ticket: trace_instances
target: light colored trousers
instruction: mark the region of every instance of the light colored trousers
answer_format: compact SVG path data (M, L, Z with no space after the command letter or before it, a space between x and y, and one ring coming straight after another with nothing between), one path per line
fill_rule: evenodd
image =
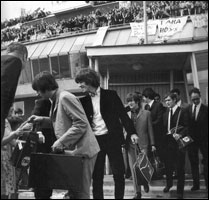
M96 154L93 158L84 158L83 171L83 177L82 184L81 188L82 188L80 192L76 194L74 194L74 198L77 199L90 199L90 189L92 177L97 156ZM70 194L70 191L69 192Z

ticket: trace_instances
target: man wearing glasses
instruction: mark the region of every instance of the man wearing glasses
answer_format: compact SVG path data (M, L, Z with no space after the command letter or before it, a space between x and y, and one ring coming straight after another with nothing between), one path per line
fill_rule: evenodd
M200 189L199 167L199 162L198 151L200 150L201 153L203 158L202 161L204 173L204 176L206 184L206 188L208 189L208 107L201 102L201 96L200 91L198 88L194 88L189 92L192 103L188 108L189 110L189 118L190 122L189 127L189 133L193 139L195 141L191 144L190 144L188 148L189 158L191 165L193 180L193 186L190 191L196 191Z

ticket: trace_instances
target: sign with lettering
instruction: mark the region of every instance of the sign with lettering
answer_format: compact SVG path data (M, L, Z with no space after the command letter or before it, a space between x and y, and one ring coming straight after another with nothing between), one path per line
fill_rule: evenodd
M193 23L194 27L195 28L208 27L208 14L202 14L200 15L194 15L190 16L191 19Z
M169 38L178 32L182 31L187 21L188 16L184 16L186 17L176 18L170 18L166 20L158 20L158 34L156 39L159 40L169 39Z
M144 38L145 31L144 30L144 22L140 22L142 23L130 23L131 28L132 32L131 31L131 36L140 38ZM155 35L156 33L156 31L157 23L154 21L151 20L147 22L147 34L150 35Z

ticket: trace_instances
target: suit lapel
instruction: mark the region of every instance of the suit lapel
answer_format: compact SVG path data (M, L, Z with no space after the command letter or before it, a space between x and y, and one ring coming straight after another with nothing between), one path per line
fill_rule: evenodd
M138 119L143 113L143 110L141 108L137 116Z
M199 120L201 116L204 111L203 109L203 105L201 104L197 117L196 121L198 121Z
M101 88L100 93L100 111L102 116L105 111L105 110L104 107L105 109L105 105L106 99L105 101L106 95L105 94L105 90Z

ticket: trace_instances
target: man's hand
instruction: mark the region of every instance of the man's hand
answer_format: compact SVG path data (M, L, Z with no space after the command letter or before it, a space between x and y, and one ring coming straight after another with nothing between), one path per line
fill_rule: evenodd
M133 144L137 144L138 142L138 136L136 134L132 134L134 135L131 135L131 140Z
M156 151L156 147L153 145L152 144L151 150L152 152Z
M177 140L181 138L181 135L176 133L174 134L173 135L174 139Z
M55 153L62 153L64 150L65 149L61 142L58 140L56 141L55 141L51 148L52 148L52 152Z
M31 123L41 123L43 121L43 117L41 116L32 115L32 116L28 118L28 122Z

